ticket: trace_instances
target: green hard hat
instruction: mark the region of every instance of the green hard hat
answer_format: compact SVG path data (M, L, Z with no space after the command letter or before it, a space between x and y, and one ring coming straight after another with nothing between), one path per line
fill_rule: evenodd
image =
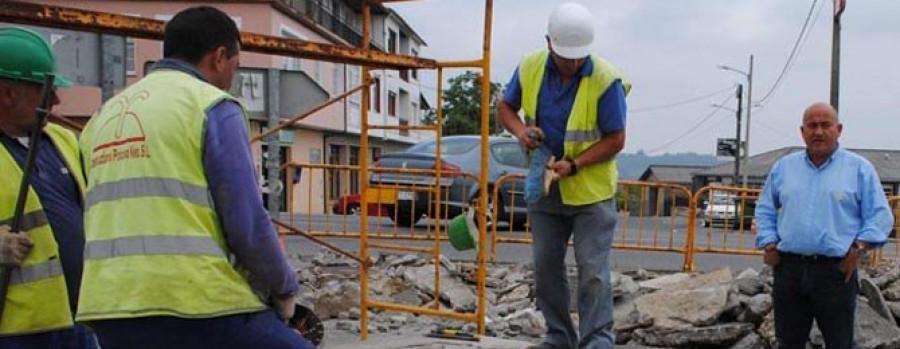
M58 87L65 87L72 86L71 82L59 74L54 54L49 44L40 34L28 29L17 27L5 27L0 29L0 78L18 80L42 84L46 74L51 73L56 75L54 85Z

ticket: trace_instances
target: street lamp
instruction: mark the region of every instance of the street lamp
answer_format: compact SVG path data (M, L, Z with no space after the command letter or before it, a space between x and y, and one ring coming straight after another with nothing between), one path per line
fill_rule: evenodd
M747 115L745 133L744 162L743 185L746 187L748 183L748 170L749 152L750 138L749 140L750 132L750 127L752 104L752 91L753 69L754 56L751 53L750 57L749 68L749 73L728 66L722 65L716 66L720 69L738 73L746 77L748 82L748 89L747 94L748 94L746 111ZM738 144L739 148L740 144Z
M716 108L725 109L734 112L736 116L736 133L734 147L734 174L732 182L732 186L738 186L740 178L741 148L741 139L740 135L741 127L741 108L742 104L741 102L743 87L744 85L738 84L735 92L737 100L737 110L713 103L711 106ZM746 174L746 167L745 172Z

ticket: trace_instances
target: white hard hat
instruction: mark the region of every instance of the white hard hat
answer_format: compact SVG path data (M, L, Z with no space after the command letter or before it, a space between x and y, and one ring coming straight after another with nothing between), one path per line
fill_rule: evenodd
M547 32L553 52L564 58L573 59L584 58L590 54L590 46L593 42L594 32L592 22L592 16L588 10L582 4L571 2L566 2L557 6L549 18Z

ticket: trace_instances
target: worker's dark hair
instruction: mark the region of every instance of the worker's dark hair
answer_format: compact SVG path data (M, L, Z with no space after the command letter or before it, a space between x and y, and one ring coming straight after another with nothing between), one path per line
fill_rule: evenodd
M220 47L225 46L228 57L232 57L239 52L240 33L234 21L224 12L213 7L205 6L199 6L186 9L178 13L166 24L163 48L163 57L168 58L177 58L193 64L198 63L204 55Z

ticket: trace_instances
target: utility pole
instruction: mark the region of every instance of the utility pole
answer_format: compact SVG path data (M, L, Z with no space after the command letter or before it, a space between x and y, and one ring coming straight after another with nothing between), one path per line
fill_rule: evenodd
M830 102L835 111L838 111L839 107L839 87L840 65L840 39L841 23L840 19L845 7L845 0L834 0L834 9L832 33L832 58L831 71Z
M734 159L734 171L733 186L738 186L740 178L741 146L741 119L742 105L743 85L738 83L736 91L737 102L736 119L736 139Z
M749 71L747 75L748 82L747 101L747 115L745 131L746 133L745 137L744 158L744 162L743 185L744 187L748 186L749 160L750 131L752 104L752 96L754 56L751 54L750 56ZM740 141L738 141L738 147L741 147Z
M742 147L739 140L737 147L744 150L743 164L744 170L742 183L743 182L744 187L748 185L749 154L751 114L752 106L752 90L754 57L751 53L750 58L750 64L748 72L745 72L728 66L718 65L718 68L722 70L726 70L738 73L747 78L748 88L747 107L746 105L747 115L745 131L745 143ZM739 106L740 104L740 94L739 97Z

